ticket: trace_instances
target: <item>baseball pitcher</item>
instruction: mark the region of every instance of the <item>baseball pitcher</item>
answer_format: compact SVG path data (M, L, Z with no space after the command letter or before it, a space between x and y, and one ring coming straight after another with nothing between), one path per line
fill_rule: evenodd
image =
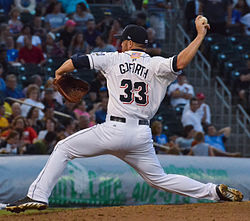
M145 52L147 41L147 33L144 28L134 25L128 25L123 31L121 36L116 36L121 39L122 45L122 52L103 53L99 53L84 55L78 54L74 55L69 59L56 71L55 76L56 80L60 79L65 73L72 72L74 69L83 68L95 69L102 72L106 78L109 95L108 109L107 113L106 122L80 131L58 142L53 151L45 166L37 178L31 185L25 198L7 205L6 209L13 212L25 211L27 209L46 209L48 205L48 199L54 186L64 170L68 161L73 160L74 158L98 156L104 154L112 154L127 163L136 170L149 185L159 189L195 198L202 198L213 200L242 201L243 196L240 191L230 188L223 184L218 185L211 183L204 184L182 175L166 174L160 164L154 150L151 131L149 124L150 119L154 116L166 92L167 86L176 79L181 70L187 66L194 57L206 34L208 29L210 28L208 24L202 22L202 16L197 16L195 21L197 33L196 38L183 50L178 55L168 58L164 58L159 56L151 57Z

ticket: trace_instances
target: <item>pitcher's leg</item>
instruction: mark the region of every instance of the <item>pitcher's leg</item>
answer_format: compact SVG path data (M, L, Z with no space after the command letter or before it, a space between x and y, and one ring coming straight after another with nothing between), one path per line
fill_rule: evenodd
M159 161L155 153L153 147L148 151L141 151L130 153L125 156L120 158L132 166L145 180L148 184L156 188L175 193L196 198L201 198L213 200L220 200L216 192L216 185L211 183L205 184L192 179L185 176L172 174L166 174L161 166Z
M29 188L27 196L31 198L32 199L48 203L48 199L53 189L59 178L63 172L67 164L67 163L70 159L66 152L61 148L60 147L60 141L56 146L54 150L48 160L45 166L36 179L31 185Z
M52 153L45 166L36 179L31 185L28 192L28 197L35 200L41 201L47 203L52 190L63 172L66 166L68 161L80 157L85 157L96 156L105 153L106 145L102 145L102 149L97 137L96 133L100 136L103 130L101 125L97 125L99 126L93 128L89 128L85 130L80 131L59 142ZM103 139L102 142L106 142Z

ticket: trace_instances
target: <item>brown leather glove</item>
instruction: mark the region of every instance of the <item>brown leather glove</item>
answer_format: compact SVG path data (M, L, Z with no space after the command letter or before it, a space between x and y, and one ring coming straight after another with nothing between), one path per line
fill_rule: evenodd
M63 75L57 80L58 79L54 79L53 84L60 94L64 96L65 99L72 103L78 103L82 100L83 96L87 94L90 88L88 83L80 79L78 79L74 78L71 74L65 74Z

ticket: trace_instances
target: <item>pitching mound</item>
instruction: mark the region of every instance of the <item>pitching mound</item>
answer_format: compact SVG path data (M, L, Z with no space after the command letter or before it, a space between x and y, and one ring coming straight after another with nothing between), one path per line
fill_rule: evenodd
M54 209L41 212L36 212L15 214L5 213L0 216L0 220L7 220L9 221L14 220L19 221L23 220L28 221L28 220L37 221L37 220L62 221L76 220L83 221L94 221L98 220L103 221L168 221L197 221L195 220L204 221L250 221L250 202L234 203L228 202L226 203L193 204L177 205L154 205L132 206L109 207L97 208L66 209L58 210L60 211Z

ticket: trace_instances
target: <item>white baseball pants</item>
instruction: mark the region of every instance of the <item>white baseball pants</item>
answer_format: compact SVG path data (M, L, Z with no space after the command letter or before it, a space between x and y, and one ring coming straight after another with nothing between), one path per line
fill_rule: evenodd
M161 166L153 148L151 130L149 126L145 125L138 125L138 120L132 119L126 119L126 123L107 120L105 123L80 131L58 142L53 151L45 166L35 181L31 185L28 192L28 196L30 198L48 203L48 199L54 187L65 168L68 161L75 158L96 156L104 154L111 154L119 158L127 163L135 169L145 180L148 184L156 188L167 191L179 194L196 198L203 198L213 200L219 200L216 191L216 185L211 183L204 184L187 177L180 175L170 174L166 174Z

